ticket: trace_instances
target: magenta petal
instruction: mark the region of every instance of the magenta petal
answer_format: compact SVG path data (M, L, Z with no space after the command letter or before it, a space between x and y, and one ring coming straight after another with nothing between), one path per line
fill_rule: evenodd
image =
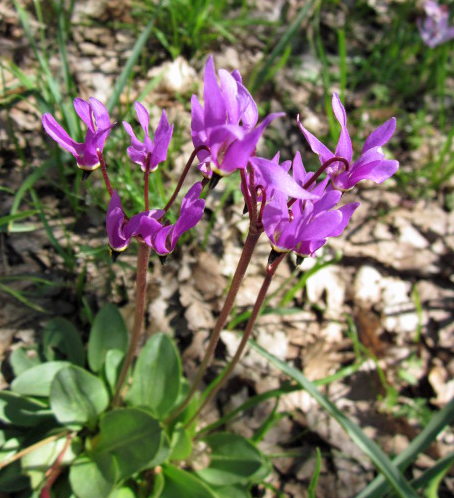
M146 135L149 135L149 125L150 119L148 111L146 109L140 102L136 101L134 105L139 122Z
M167 243L168 237L170 233L174 228L174 225L170 225L161 228L155 235L154 239L152 239L151 247L154 249L157 254L163 256L169 254L170 250Z
M329 234L330 237L336 237L340 235L349 223L351 217L355 210L359 207L360 203L351 203L344 206L337 211L340 212L342 216L342 220L341 221L334 230L334 231Z
M76 158L81 156L83 153L83 144L80 144L74 141L67 133L57 122L50 113L46 113L43 115L42 122L43 126L48 135L62 147L69 152Z
M240 117L239 113L238 90L237 82L234 78L229 72L224 69L220 69L218 72L221 84L222 95L224 100L228 117L228 123L237 125Z
M342 195L338 190L332 190L325 193L314 205L314 210L312 216L315 216L324 211L327 211L337 205Z
M81 98L78 97L74 99L73 104L75 110L78 115L86 125L88 129L95 133L95 129L93 121L92 110L91 112L90 104Z
M226 111L222 95L217 82L214 66L213 56L210 56L207 61L205 68L204 81L204 100L205 110L204 114L205 118L205 125L210 127L226 123Z
M351 186L355 185L360 181L364 179L368 179L378 184L382 183L393 175L398 170L399 166L398 161L394 160L383 160L378 163L372 163L364 166L360 168L353 173L350 178L350 182Z
M393 117L384 123L372 132L366 140L364 144L362 152L364 153L370 149L381 146L388 142L395 130L396 126L396 119Z
M336 228L342 220L342 214L337 210L325 212L319 215L308 224L304 223L298 231L297 236L297 240L323 239L329 236Z
M297 120L298 124L303 134L311 149L314 153L318 154L321 162L323 164L334 156L332 152L304 127L301 123L298 115Z
M242 123L246 131L250 131L256 126L258 119L258 111L257 106L251 95L247 89L239 81L238 86L238 96L240 108L240 114Z
M352 150L352 145L350 137L348 131L346 127L342 127L335 153L336 156L339 156L345 158L349 164L352 160L353 151ZM340 167L346 166L341 163L340 162Z
M253 157L250 161L253 166L259 170L261 178L265 183L264 188L270 186L274 189L284 193L289 197L303 199L316 199L317 197L304 189L297 184L290 175L283 170L278 164L263 158L257 157Z
M124 250L127 246L129 244L130 238L125 237L123 230L123 226L125 220L123 211L121 207L121 202L116 190L114 190L108 208L106 219L106 228L110 245L113 250L120 251Z
M285 116L285 113L273 113L266 117L258 127L251 132L242 140L235 141L229 148L226 153L223 160L222 165L219 165L219 174L223 175L227 175L238 169L245 169L251 156L254 152L258 141L264 130L273 120L279 117Z
M289 220L289 211L287 205L287 197L279 191L265 206L262 219L265 230L270 240L273 244L277 243L275 236L277 227L281 223L287 223Z
M341 125L341 127L346 127L347 123L347 118L344 106L343 106L341 101L339 97L336 93L333 93L332 102L332 108L335 115L338 121Z
M126 132L130 135L131 139L131 143L132 147L137 148L143 147L143 144L137 138L130 124L125 121L122 122Z
M92 114L94 118L96 131L111 128L110 118L107 110L105 106L98 99L91 97L89 99L90 107Z

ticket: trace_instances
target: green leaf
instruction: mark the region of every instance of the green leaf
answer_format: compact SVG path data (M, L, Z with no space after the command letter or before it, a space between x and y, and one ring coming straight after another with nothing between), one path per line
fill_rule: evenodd
M60 423L72 429L76 430L85 425L93 426L98 416L108 407L109 401L108 393L105 386L101 380L82 368L70 365L58 372L51 385L50 400L50 404L53 412Z
M61 454L60 464L64 465L68 465L76 459L76 452L80 452L81 448L80 440L76 441L65 449L67 443L66 436L57 440L52 441L23 456L21 460L22 471L27 474L30 478L31 485L32 489L37 489L45 480L46 473L52 465Z
M125 354L124 352L119 350L112 349L107 352L104 365L105 377L110 390L111 394L114 394Z
M175 498L179 497L190 498L217 498L214 492L210 488L210 487L194 475L190 473L172 466L165 466L163 470L165 479L164 488L159 498Z
M85 351L79 333L72 323L63 318L55 318L47 323L43 333L43 349L45 357L49 361L64 359L72 363L83 367L85 363Z
M228 485L230 486L213 487L217 497L220 498L251 498L251 495L248 490L247 487L239 485Z
M9 357L9 362L13 370L15 377L18 377L19 375L27 370L40 364L40 359L36 356L31 356L27 354L27 350L24 348L19 348L12 351Z
M108 498L135 498L136 496L134 492L129 488L126 487L122 487L122 488L115 490L110 494L109 494Z
M157 334L150 339L140 353L135 368L131 387L125 398L128 403L137 406L149 406L160 420L174 407L180 391L181 365L180 357L174 344L166 334Z
M25 371L21 374L12 382L11 387L12 391L22 395L45 397L49 397L50 393L51 384L54 378L61 369L71 365L67 362L61 361L52 361L50 362L42 363Z
M143 410L132 408L125 408L109 412L101 419L99 440L95 450L96 454L103 454L108 453L114 457L118 465L120 477L124 478L147 466L159 451L161 440L161 429L158 421Z
M97 314L92 327L88 343L88 362L92 371L99 372L105 360L106 355L108 350L115 349L125 351L128 345L128 334L126 326L123 319L116 306L107 303Z
M148 468L154 468L166 462L170 454L171 448L169 439L164 431L162 431L161 434L159 449L151 461L147 465Z
M175 429L172 435L171 446L172 450L169 459L172 460L183 460L187 458L191 455L192 451L192 442L187 430L182 427L178 427L180 428Z
M448 426L454 422L454 399L452 399L445 407L433 415L431 419L424 429L411 442L404 451L393 460L393 464L397 466L403 472L417 456L421 452L428 448L445 426ZM358 498L372 498L384 495L389 488L389 484L386 481L383 476L377 476L358 496Z
M230 485L238 483L245 483L259 470L262 465L262 456L258 449L244 437L238 435L225 432L208 436L203 440L211 447L210 464L208 467L197 472L199 476L209 483L217 486Z
M12 492L22 490L29 487L30 483L29 478L23 475L21 467L19 462L13 462L13 463L4 468L0 470L0 491L5 492Z
M45 419L52 417L50 410L48 410L46 405L11 392L7 391L0 391L0 420L7 424L11 424L22 427L32 427L37 425Z
M416 498L417 495L399 471L397 467L393 465L387 456L376 443L367 437L358 426L345 416L345 414L326 398L323 396L313 383L308 380L301 372L282 361L261 347L253 341L249 341L250 345L264 357L283 372L288 375L304 388L320 405L332 417L340 424L350 437L355 444L367 455L385 477L396 492L401 498Z
M115 485L117 478L117 470L114 459L108 453L91 458L84 456L79 459L70 467L69 478L72 489L78 498L99 498L109 496Z

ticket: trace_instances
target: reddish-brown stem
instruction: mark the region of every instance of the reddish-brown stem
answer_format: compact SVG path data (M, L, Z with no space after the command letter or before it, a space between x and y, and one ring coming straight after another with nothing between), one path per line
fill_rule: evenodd
M244 197L247 209L250 217L250 213L252 212L252 208L251 199L247 182L246 177L246 173L244 169L241 169L240 172L241 179L244 195Z
M267 196L266 195L266 191L263 187L259 185L257 188L257 192L258 191L260 190L262 198L261 203L260 212L259 210L258 218L257 222L259 226L263 226L263 213L266 203Z
M100 164L103 178L106 186L109 193L110 197L112 197L113 193L112 187L108 176L106 164L102 153L98 148L97 150L97 154Z
M69 432L66 437L66 441L64 447L51 467L46 473L46 482L40 494L40 498L50 498L50 491L53 485L60 474L62 469L60 464L69 446L71 441L71 436Z
M342 162L345 166L347 172L349 168L349 162L345 158L338 156L334 156L325 162L309 180L303 185L303 189L308 189L310 185L312 185L326 169L327 167L336 162ZM297 199L293 198L287 203L288 207L291 207Z
M205 145L201 145L196 148L192 153L185 167L177 185L174 192L172 196L166 205L164 209L165 214L169 210L176 198L182 186L192 164L196 156L201 150L205 150L210 153L210 149Z
M184 402L167 418L166 423L168 423L175 419L187 406L195 393L202 379L206 369L212 358L219 340L220 334L234 305L235 299L248 266L257 243L262 232L257 230L254 226L251 226L236 270L227 296L220 314L211 335L209 343L190 390Z
M151 157L151 153L147 154L146 163L144 174L144 197L145 211L149 211L149 179L150 171Z
M251 166L249 169L249 189L251 200L251 211L249 212L251 221L251 223L256 225L257 223L257 195L255 185L255 177L254 170Z
M135 312L132 332L130 340L130 344L120 373L116 388L115 395L111 405L115 407L119 405L121 398L121 394L122 388L127 376L128 371L134 359L142 330L144 318L146 291L146 279L151 248L143 242L139 242L137 262L136 291L136 295Z
M210 392L206 397L200 406L197 411L186 425L187 426L191 425L219 391L233 371L243 353L265 299L267 293L272 280L280 263L288 253L283 253L274 260L272 264L268 265L266 274L249 319L241 340L236 352L229 364L226 370L222 373L222 377L215 387Z

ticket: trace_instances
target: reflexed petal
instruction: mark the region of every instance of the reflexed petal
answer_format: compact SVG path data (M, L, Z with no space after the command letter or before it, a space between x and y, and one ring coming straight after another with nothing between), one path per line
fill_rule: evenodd
M317 197L304 189L296 183L291 176L287 173L277 164L269 160L258 157L254 157L250 159L252 165L259 170L262 179L265 183L264 187L266 188L270 186L276 190L284 193L290 197L302 199L316 199Z
M251 95L247 89L239 81L238 86L238 96L240 108L240 115L242 123L246 131L250 131L256 126L258 119L258 113L257 106Z
M165 214L163 210L153 210L154 211L142 212L132 217L126 225L124 229L124 233L126 237L130 237L138 235L142 236L146 243L154 237L159 229L162 228L162 224L155 219L157 211L159 211L160 216Z
M398 161L394 160L383 160L378 163L372 163L364 166L355 171L351 176L350 179L351 186L353 186L360 181L364 179L368 179L378 184L382 183L394 174L398 170L399 166Z
M238 87L237 82L234 78L229 72L224 69L220 69L218 72L221 84L222 95L228 116L228 123L236 125L239 121L240 116L240 112L238 98Z
M142 149L144 150L139 150L131 146L127 148L127 152L129 156L132 161L133 162L141 166L142 170L145 171L145 165L147 154L145 148Z
M389 141L395 130L396 126L396 119L393 117L384 123L372 132L366 140L363 149L363 153L375 147L380 147Z
M83 153L83 145L76 142L69 136L65 130L61 127L50 113L45 113L42 119L42 123L45 130L54 141L55 141L62 147L72 154L75 158L80 157Z
M318 201L314 203L314 207L313 216L315 216L324 211L327 211L337 205L342 195L342 193L336 190L332 190L325 193Z
M120 251L126 248L129 243L130 238L125 237L123 230L124 221L125 219L120 200L116 190L114 190L109 205L106 218L106 228L111 248L114 250Z
M95 125L96 131L101 130L108 128L111 128L110 118L106 107L98 100L96 98L90 97L89 100L91 111L95 121Z
M235 141L229 148L225 154L224 159L217 172L222 176L227 176L237 169L244 169L247 165L252 154L253 154L258 141L264 130L274 119L285 115L285 113L273 113L266 117L258 127L251 132L242 140Z
M146 135L149 135L149 125L150 119L148 111L146 109L140 102L136 101L134 105L139 122Z
M342 214L337 210L325 212L319 215L313 220L310 223L300 226L296 235L297 240L323 239L329 236L336 228L342 220Z
M169 131L171 131L170 136L171 136L173 129L173 124L171 127L170 125L167 118L165 111L163 109L160 120L154 134L153 142L156 143L156 141L161 139L161 137L165 137L164 140L169 140L171 139L167 136L169 135Z
M298 124L311 149L314 153L318 154L321 162L323 164L328 160L335 156L324 144L323 144L302 125L300 121L298 115L297 120Z
M332 233L329 234L329 237L336 237L340 235L349 223L351 217L355 210L359 207L360 203L351 203L344 206L337 211L340 212L342 216L342 220L337 226Z
M303 186L308 179L309 179L305 169L303 163L300 152L298 151L297 151L294 158L292 165L293 169L293 177L296 182L300 185Z
M146 243L152 247L158 255L164 255L169 254L170 250L167 246L167 240L170 232L174 229L174 225L170 225L161 228L155 235L154 239L151 239L151 244L148 243L146 239Z
M342 128L346 127L347 123L347 118L344 106L343 106L341 101L339 97L336 93L333 93L332 102L332 108L335 115L338 121L341 125Z
M353 152L351 140L348 131L346 127L342 127L335 153L335 155L345 158L351 164ZM345 166L343 163L338 163L340 168ZM331 165L331 169L332 167L335 165Z
M144 146L143 145L137 138L130 124L124 121L122 123L124 127L126 132L130 135L131 139L131 145L135 148L139 148L139 149Z
M74 99L73 104L75 110L78 115L86 125L88 129L94 133L96 131L94 126L92 112L91 108L89 103L82 99L78 97Z
M275 236L276 230L279 224L289 222L289 211L287 205L287 197L280 192L275 195L271 201L267 203L264 209L262 221L266 232L270 240L274 244L276 244Z
M204 81L204 100L205 110L204 114L205 118L205 125L210 127L226 123L226 111L222 95L217 82L214 66L213 56L210 56L207 61L205 68Z

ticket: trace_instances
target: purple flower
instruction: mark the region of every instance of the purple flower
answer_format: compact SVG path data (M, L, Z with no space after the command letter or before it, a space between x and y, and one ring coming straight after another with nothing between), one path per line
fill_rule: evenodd
M123 120L123 125L126 131L131 137L131 145L127 150L129 156L133 162L140 165L142 170L145 172L147 168L147 161L150 160L149 171L156 171L158 164L166 160L169 145L173 131L173 125L169 126L165 111L162 112L161 118L152 140L149 135L149 124L150 120L148 112L142 104L135 102L135 108L139 122L145 134L143 143L138 140L134 133L130 124Z
M205 204L204 200L199 198L202 190L202 182L197 182L192 186L183 199L180 210L180 216L174 225L162 226L158 231L147 234L143 233L141 234L147 244L151 246L156 253L160 256L166 256L174 250L178 240L182 234L195 226L199 222L203 215Z
M418 17L417 24L422 39L425 44L432 48L454 38L454 26L452 27L448 26L449 14L448 9L446 5L440 5L436 2L431 0L426 0L424 8L426 16L424 19Z
M334 154L302 125L298 116L297 120L300 128L311 148L318 155L322 165L336 157L342 157L348 165L348 167L342 161L335 161L326 168L326 173L331 179L335 189L346 191L350 189L362 180L367 179L380 184L394 174L398 170L399 164L397 160L386 160L381 147L388 142L394 132L397 123L394 116L372 132L366 140L360 157L352 164L353 153L351 140L348 132L346 112L337 94L333 93L332 105L334 113L341 126L341 131L337 146Z
M109 244L112 250L116 252L120 252L125 250L129 244L132 237L144 233L151 237L152 232L156 233L162 226L159 220L165 215L164 210L152 210L134 215L129 221L126 217L122 208L121 202L116 190L114 190L108 208L106 219L106 228L109 240Z
M288 204L288 198L286 194L276 190L272 199L266 204L263 214L263 225L273 248L277 252L294 252L300 256L313 256L316 250L325 244L328 237L339 236L347 225L352 214L360 203L351 203L338 209L334 209L343 194L336 190L325 190L328 180L323 180L317 184L313 184L311 192L316 199L308 200L297 199L289 209ZM301 160L301 156L297 153L293 162L293 175L297 183L304 183L313 176L312 172L307 174Z
M61 127L50 113L43 114L42 123L47 133L62 147L72 154L76 159L79 168L88 171L92 171L100 166L99 160L97 152L102 152L106 140L112 127L115 123L111 125L109 115L107 110L101 102L91 96L88 103L80 98L74 99L74 107L77 113L87 126L87 130L84 143L78 143L72 139L62 127Z
M194 94L191 99L192 111L191 131L194 147L205 145L210 149L211 153L203 150L198 153L200 164L199 168L206 177L211 178L213 171L221 176L227 176L237 169L245 169L250 158L254 153L256 145L265 128L276 118L285 114L275 113L270 115L257 127L258 114L257 107L248 90L243 86L240 73L236 70L232 74L221 68L218 73L221 85L219 89L213 59L211 55L206 62L204 77L204 109Z

